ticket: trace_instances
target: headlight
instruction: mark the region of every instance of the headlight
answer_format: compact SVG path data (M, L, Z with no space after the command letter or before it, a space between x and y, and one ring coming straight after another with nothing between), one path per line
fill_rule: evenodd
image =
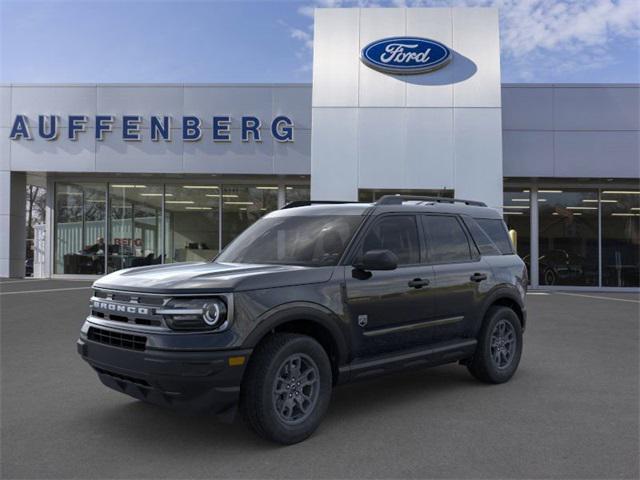
M221 328L225 323L227 319L227 307L224 301L218 298L205 298L201 299L173 299L164 307L155 312L163 315L169 327L176 330L213 330Z

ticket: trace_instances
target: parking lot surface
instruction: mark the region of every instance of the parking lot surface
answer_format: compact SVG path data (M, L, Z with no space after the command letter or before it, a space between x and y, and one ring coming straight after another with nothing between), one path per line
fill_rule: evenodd
M75 341L88 304L88 281L0 280L1 388L1 478L639 478L639 299L638 295L576 292L528 295L529 319L521 368L510 383L491 387L475 381L462 366L452 365L403 373L336 388L327 418L313 437L298 445L282 448L259 439L240 423L226 425L209 416L186 416L145 404L107 389L76 353Z

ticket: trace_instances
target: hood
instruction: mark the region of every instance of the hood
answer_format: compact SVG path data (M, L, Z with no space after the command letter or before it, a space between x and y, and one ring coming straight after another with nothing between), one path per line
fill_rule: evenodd
M132 268L118 271L105 276L95 282L94 286L98 288L155 293L194 293L225 292L249 290L327 282L331 277L334 267L309 267L282 265L266 265L205 262L193 262Z

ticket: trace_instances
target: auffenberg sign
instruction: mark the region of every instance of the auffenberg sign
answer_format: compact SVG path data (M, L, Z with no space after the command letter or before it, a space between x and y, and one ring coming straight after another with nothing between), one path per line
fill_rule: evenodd
M33 122L25 115L16 115L10 133L10 140L32 140L36 135L44 140L53 141L61 137L62 128L66 128L66 138L76 142L81 134L87 134L90 118L85 115L69 115L65 118L55 115L39 115ZM147 121L149 139L153 141L172 141L172 116L150 116ZM263 138L263 127L261 119L254 116L242 116L238 125L241 142L261 142ZM125 141L139 141L143 139L143 117L139 115L121 115L121 139ZM294 124L290 117L281 115L274 118L270 123L270 134L277 142L294 142ZM181 137L183 141L197 141L202 140L205 129L201 118L196 116L182 116L181 121ZM211 120L211 139L215 142L232 142L232 120L229 115L222 116L213 116ZM117 135L113 128L117 118L112 115L95 115L93 124L95 140L103 141L107 135Z

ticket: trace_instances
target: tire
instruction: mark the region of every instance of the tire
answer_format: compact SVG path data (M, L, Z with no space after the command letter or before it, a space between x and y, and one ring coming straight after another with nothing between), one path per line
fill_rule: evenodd
M304 335L288 333L278 333L272 335L258 345L252 357L242 385L240 404L240 410L247 424L261 437L282 444L293 444L305 440L317 429L328 408L332 389L332 370L328 356L320 344L312 338ZM302 375L295 379L295 374Z
M478 339L478 344L476 352L467 366L470 373L477 379L485 383L498 384L506 382L512 377L517 369L522 354L523 342L521 324L517 315L511 308L496 306L490 308L485 317ZM511 338L511 343L506 339Z

